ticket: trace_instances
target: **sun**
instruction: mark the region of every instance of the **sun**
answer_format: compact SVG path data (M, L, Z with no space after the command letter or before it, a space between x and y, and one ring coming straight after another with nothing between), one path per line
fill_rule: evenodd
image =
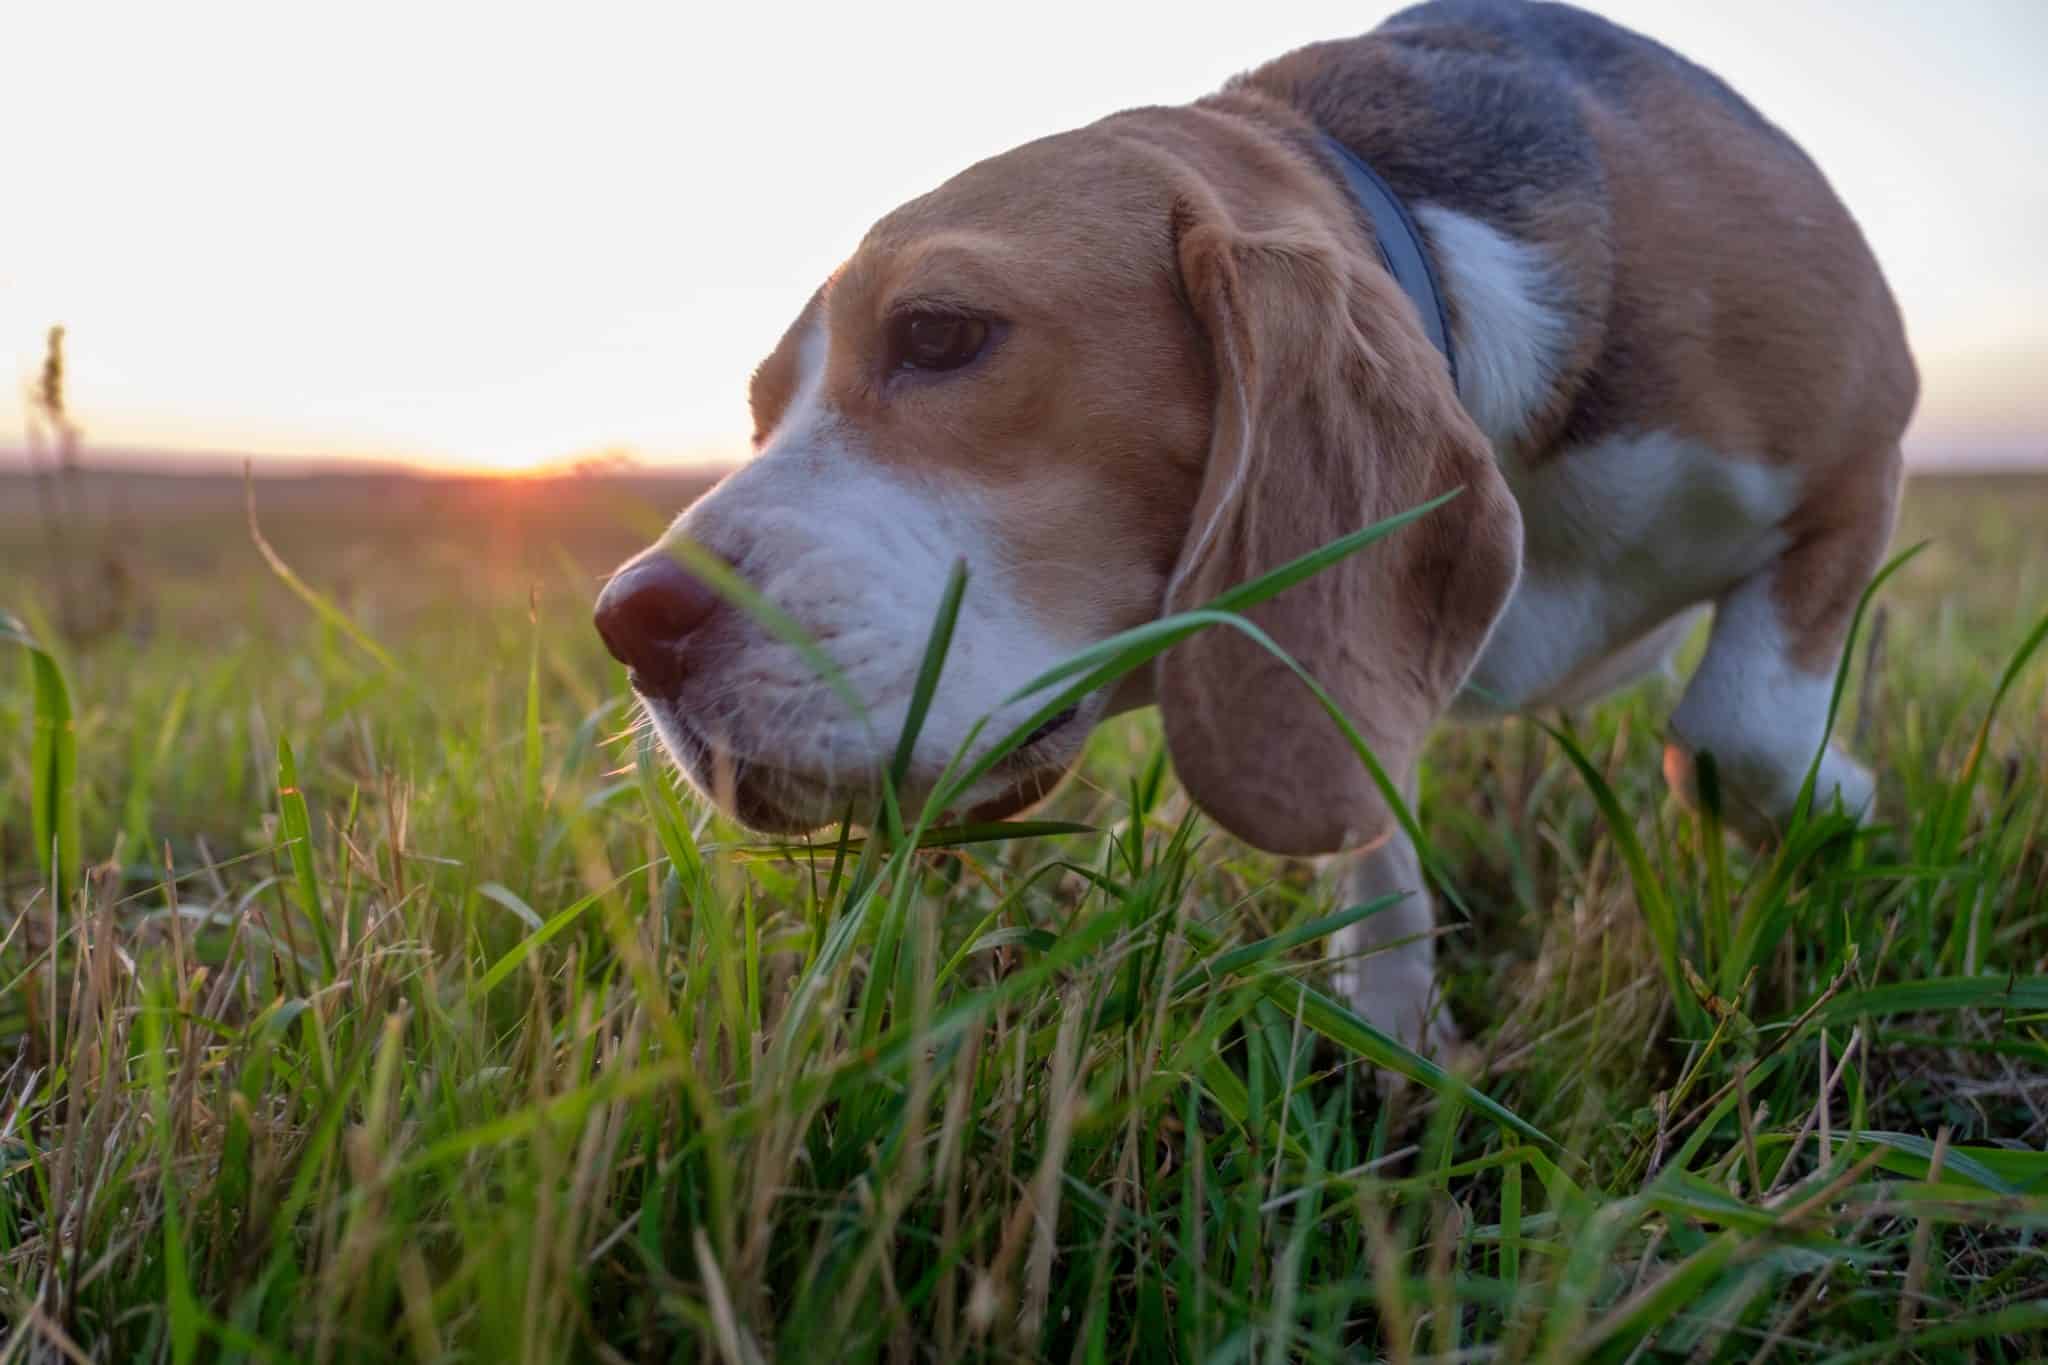
M466 467L457 466L465 472L511 478L530 478L547 472L550 468L557 467L563 462L532 454L507 453L502 455L488 456L468 462Z
M600 456L552 456L531 452L508 450L411 459L406 462L423 473L447 477L486 477L518 480L552 477L575 472Z

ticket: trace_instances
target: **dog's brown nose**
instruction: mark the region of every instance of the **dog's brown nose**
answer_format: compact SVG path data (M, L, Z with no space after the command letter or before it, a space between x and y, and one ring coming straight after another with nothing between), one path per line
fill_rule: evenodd
M595 605L594 622L610 653L633 671L635 685L643 691L663 691L679 683L686 668L688 637L712 618L722 601L715 591L665 554L657 550L622 567L603 588Z

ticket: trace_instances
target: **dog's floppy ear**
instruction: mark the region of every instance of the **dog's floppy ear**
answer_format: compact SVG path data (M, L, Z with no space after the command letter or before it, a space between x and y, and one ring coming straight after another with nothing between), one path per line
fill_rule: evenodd
M1203 486L1167 595L1167 610L1183 611L1344 535L1460 487L1450 503L1246 613L1338 700L1396 783L1411 772L1423 740L1465 678L1513 589L1521 563L1521 518L1483 437L1455 397L1445 362L1427 340L1411 303L1378 261L1309 217L1251 234L1183 205L1176 213L1178 263L1188 301L1212 349L1216 386L1213 436ZM1246 841L1275 853L1312 855L1356 846L1383 835L1392 819L1376 783L1314 696L1272 655L1239 631L1212 626L1161 657L1157 685L1170 751L1185 788L1214 819Z

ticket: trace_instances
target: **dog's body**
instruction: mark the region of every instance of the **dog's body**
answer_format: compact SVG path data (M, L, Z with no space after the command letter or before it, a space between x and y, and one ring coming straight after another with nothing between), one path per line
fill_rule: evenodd
M1454 488L1464 491L1436 513L1250 613L1341 700L1394 778L1411 785L1421 741L1438 718L1582 703L1659 667L1701 606L1716 610L1707 652L1673 717L1666 772L1687 791L1695 752L1713 751L1736 825L1757 836L1786 814L1824 736L1828 694L1852 607L1888 541L1916 378L1894 302L1860 234L1811 161L1721 82L1651 42L1561 4L1447 0L1406 11L1369 35L1290 53L1187 108L1137 110L994 157L886 218L802 313L753 383L759 457L687 512L673 532L711 550L816 637L871 714L853 717L789 643L710 600L656 550L620 571L598 615L673 753L698 783L751 824L796 829L835 819L883 766L949 566L964 558L974 573L944 677L910 770L913 801L983 715L1032 675L1089 642L1209 597L1331 539ZM970 796L984 815L1019 809L1051 787L1104 714L1157 701L1183 783L1218 822L1270 851L1311 855L1362 847L1356 889L1416 893L1341 943L1343 991L1367 1017L1414 1042L1436 1039L1428 908L1415 852L1319 705L1267 654L1235 632L1208 631L1003 762ZM1321 136L1348 146L1407 203L1442 287L1457 381L1389 271ZM1868 774L1829 750L1817 794L1861 812L1874 795ZM990 736L1030 711L1002 708Z

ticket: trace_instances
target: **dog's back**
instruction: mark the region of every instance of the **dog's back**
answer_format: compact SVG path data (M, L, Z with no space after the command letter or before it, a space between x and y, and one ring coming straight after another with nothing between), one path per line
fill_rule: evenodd
M1511 0L1438 0L1403 11L1366 36L1305 47L1242 76L1231 88L1276 96L1355 149L1405 198L1468 216L1542 252L1553 273L1549 306L1564 315L1570 353L1559 357L1541 410L1528 414L1517 452L1533 463L1622 429L1679 425L1717 450L1773 463L1883 462L1909 419L1918 386L1897 308L1863 236L1812 159L1723 80L1654 41L1569 5Z

